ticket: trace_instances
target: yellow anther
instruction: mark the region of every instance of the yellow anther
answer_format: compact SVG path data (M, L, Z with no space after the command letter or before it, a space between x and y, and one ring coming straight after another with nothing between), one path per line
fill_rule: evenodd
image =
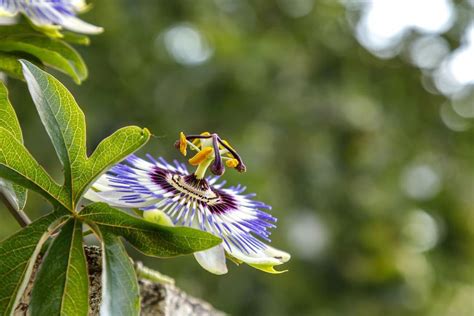
M213 153L213 149L210 147L205 147L194 156L187 161L191 164L191 165L196 166L198 165L205 160Z
M239 163L237 159L231 159L226 161L226 166L230 168L235 168Z
M181 153L185 156L187 155L187 142L185 134L182 132L180 132L179 145L179 149Z

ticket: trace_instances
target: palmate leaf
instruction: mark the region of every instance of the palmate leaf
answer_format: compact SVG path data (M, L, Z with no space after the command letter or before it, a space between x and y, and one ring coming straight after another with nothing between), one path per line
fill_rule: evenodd
M80 216L83 220L99 227L101 231L105 231L122 236L136 248L147 255L158 257L169 257L201 251L212 247L220 243L221 239L203 231L185 227L171 227L158 225L130 215L124 212L111 207L104 203L93 203L84 208L80 213Z
M82 196L94 180L98 177L110 166L121 161L126 157L134 152L146 142L148 141L150 133L146 128L144 129L134 126L128 126L118 130L110 136L101 141L95 150L86 162L86 167L81 170L75 182L75 188L76 196Z
M88 276L85 256L83 246L82 223L75 218L71 218L62 228L60 233L52 243L38 273L32 292L30 306L30 313L33 315L43 316L56 315L73 315L75 316L88 315Z
M137 277L130 259L128 256L120 238L106 231L98 231L101 236L103 253L102 254L102 302L100 308L101 315L134 316L140 314L140 301Z
M61 225L68 217L61 216L60 212L54 212L39 219L20 231L0 243L0 315L10 315L16 306L30 277L32 268L38 254L43 244L55 229Z
M31 155L27 150L22 143L17 140L14 135L4 128L0 126L0 177L8 180L12 182L23 186L39 193L54 205L60 204L67 208L71 205L70 196L67 188L56 183Z
M86 128L84 114L77 105L73 97L59 81L30 63L25 61L21 61L25 78L27 82L30 93L41 119L52 142L58 156L63 166L65 179L65 185L73 189L73 169L78 170L84 167L86 156Z
M71 201L75 204L81 197L88 185L102 173L108 166L121 160L138 149L148 141L150 134L148 130L133 126L120 129L111 136L101 142L89 159L86 154L86 127L84 115L71 94L58 80L27 61L22 61L24 71L24 75L34 102L37 108L38 112L64 168L65 185L71 188Z
M4 84L0 81L0 127L3 127L13 135L18 142L23 142L23 138L21 128L15 112L8 98L8 92ZM17 210L22 210L26 204L27 190L23 187L5 180L0 179L0 190L5 194L7 199L13 204Z

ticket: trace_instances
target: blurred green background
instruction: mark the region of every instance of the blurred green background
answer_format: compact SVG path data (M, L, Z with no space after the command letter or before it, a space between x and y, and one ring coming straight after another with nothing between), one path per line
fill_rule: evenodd
M230 184L243 183L262 200L273 206L273 214L280 220L272 235L272 245L290 252L289 272L274 277L243 265L238 268L229 262L229 274L216 277L203 270L191 256L165 260L145 258L131 248L132 256L176 279L178 286L233 315L474 315L474 93L474 30L472 1L419 1L416 8L407 1L393 1L377 8L368 1L269 0L161 1L104 0L95 2L92 10L80 18L105 28L105 33L93 37L90 47L78 48L89 66L90 78L79 87L66 77L55 73L73 93L87 116L89 150L118 127L131 124L148 127L155 135L143 151L170 159L183 159L172 146L180 131L191 133L213 131L230 140L245 160L248 170L244 175L229 169L224 176ZM27 145L42 164L60 180L60 166L23 82L10 80L9 87L24 130ZM32 193L26 210L33 218L48 211L48 204ZM1 205L0 240L19 228Z

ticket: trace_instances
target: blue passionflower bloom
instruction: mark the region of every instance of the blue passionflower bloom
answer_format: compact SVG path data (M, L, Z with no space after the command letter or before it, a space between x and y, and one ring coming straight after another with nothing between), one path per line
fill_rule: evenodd
M0 16L14 16L21 13L28 17L33 24L38 27L55 31L61 28L64 28L75 32L87 34L94 34L101 33L103 29L85 22L77 18L76 14L84 11L87 7L85 0L0 0Z
M163 224L193 227L214 234L223 240L222 244L208 250L195 253L196 258L203 268L215 274L227 274L226 257L238 264L244 262L255 268L271 273L280 273L272 267L287 262L290 258L289 254L269 246L262 241L270 242L269 229L275 227L276 218L266 212L272 208L262 202L254 200L255 194L244 194L246 188L240 185L225 187L225 181L220 181L219 176L224 173L225 166L243 172L246 168L237 152L216 134L205 133L186 136L182 132L175 146L186 156L188 148L197 152L188 162L198 168L192 173L188 172L186 165L175 161L172 165L162 158L155 159L148 154L146 160L133 155L127 158L125 162L114 166L109 172L99 178L86 195L89 200L107 202L112 206L124 208L137 208L142 209L145 219ZM205 177L206 169L210 169L214 176Z

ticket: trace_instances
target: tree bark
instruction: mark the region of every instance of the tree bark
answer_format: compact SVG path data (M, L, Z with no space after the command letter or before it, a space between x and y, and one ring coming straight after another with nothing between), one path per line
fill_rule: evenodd
M215 309L208 303L187 294L172 284L163 284L154 282L144 279L139 279L139 283L141 300L141 315L148 316L177 316L198 315L221 316L226 314ZM89 315L99 315L99 309L101 301L101 275L102 271L101 264L101 251L99 247L93 246L86 246L85 251L88 264L90 289L89 298L89 302L90 308ZM34 268L31 280L13 315L18 316L24 316L28 315L28 309L33 282L37 270L41 262L41 258L38 258Z

